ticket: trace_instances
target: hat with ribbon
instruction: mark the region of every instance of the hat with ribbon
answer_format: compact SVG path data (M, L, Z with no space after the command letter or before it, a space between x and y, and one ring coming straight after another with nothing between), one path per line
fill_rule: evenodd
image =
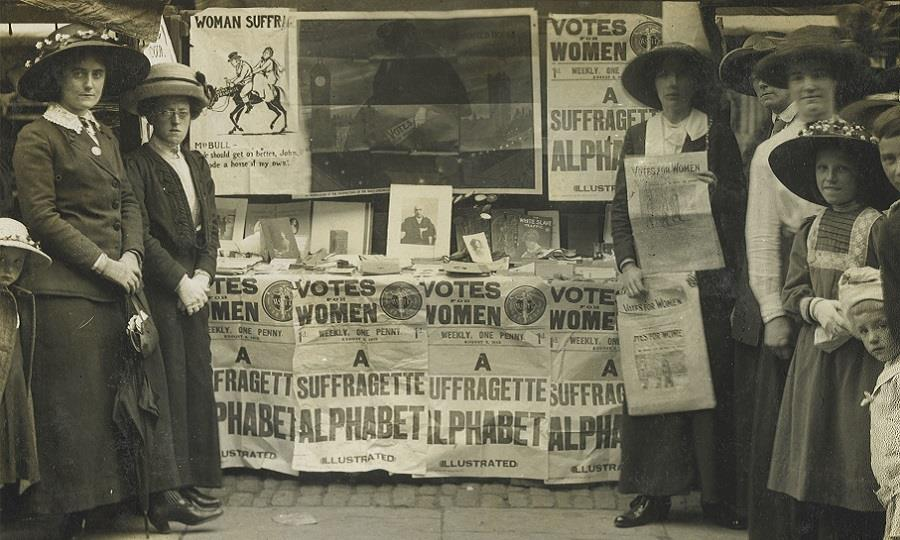
M69 60L73 51L89 51L97 54L104 59L106 74L103 92L105 97L117 97L120 93L136 84L145 77L150 67L149 60L141 52L121 44L114 35L106 31L100 31L78 23L64 26L56 30L46 38L36 43L37 56L25 64L26 70L22 75L18 83L18 93L25 98L40 101L53 101L59 99L58 92L59 86L54 77L54 67L63 64Z
M659 110L661 106L655 84L656 77L663 64L672 59L679 59L693 71L697 79L696 92L693 98L693 103L699 108L704 108L706 104L706 99L716 78L716 71L714 62L710 58L691 46L681 42L669 42L659 46L634 58L623 70L621 79L625 90L638 101L648 107Z
M769 157L770 166L780 182L797 196L816 204L827 205L818 187L816 179L816 157L820 149L835 147L845 150L857 165L856 181L858 198L867 205L879 210L887 209L900 195L889 182L881 165L877 141L870 133L861 126L849 123L840 119L816 121L800 131L798 137L781 143L773 149Z
M763 58L775 50L777 43L784 39L782 35L778 36L760 33L756 33L749 36L740 47L728 52L722 59L719 66L719 76L723 83L729 88L739 93L752 96L756 95L752 85L752 75L753 67Z
M784 39L777 44L775 51L761 58L756 66L756 74L768 83L781 88L788 88L788 66L794 62L811 59L825 61L830 67L830 71L836 80L869 84L870 75L869 62L855 41L843 38L840 29L833 27L810 25L798 29L786 35Z
M883 289L880 271L871 267L848 268L840 277L838 284L838 296L842 309L845 314L855 305L866 300L884 301Z
M900 135L900 102L894 106L883 111L873 122L873 132L878 139L885 138L892 138Z
M121 108L137 116L139 103L145 100L163 97L181 96L190 100L194 105L193 110L199 112L209 104L205 75L181 63L160 63L152 66L146 78L134 88L126 92L121 99Z
M0 247L6 247L20 249L28 253L28 257L26 261L26 268L31 268L38 269L48 267L51 263L51 259L40 249L40 245L30 237L26 226L17 220L10 218L0 218Z
M900 91L896 91L892 93L885 92L866 96L864 99L856 101L847 106L840 111L839 116L851 122L861 125L871 131L876 132L874 127L876 119L883 113L893 107L900 106Z

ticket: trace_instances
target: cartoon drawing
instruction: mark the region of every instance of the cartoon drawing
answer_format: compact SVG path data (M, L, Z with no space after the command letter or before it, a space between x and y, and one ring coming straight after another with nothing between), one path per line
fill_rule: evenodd
M232 134L245 131L240 124L242 115L251 113L255 105L264 103L275 115L268 128L277 133L285 133L287 126L287 112L281 101L285 93L283 88L279 85L280 75L284 70L274 58L274 49L267 45L263 50L259 62L253 67L245 60L239 52L233 51L228 56L228 62L234 69L234 77L225 77L225 85L218 88L213 87L211 101L208 108L217 112L223 112L227 107L215 108L219 98L230 97L235 106L228 115L234 127L228 133ZM279 119L283 119L281 130L275 131L275 126Z

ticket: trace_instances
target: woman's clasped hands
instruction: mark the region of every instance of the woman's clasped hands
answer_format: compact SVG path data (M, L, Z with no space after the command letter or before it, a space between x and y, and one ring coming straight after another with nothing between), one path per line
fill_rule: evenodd
M180 281L176 289L176 293L178 296L178 308L183 311L189 316L198 312L205 306L208 301L209 279L203 274L197 273L193 277L189 277L185 274Z

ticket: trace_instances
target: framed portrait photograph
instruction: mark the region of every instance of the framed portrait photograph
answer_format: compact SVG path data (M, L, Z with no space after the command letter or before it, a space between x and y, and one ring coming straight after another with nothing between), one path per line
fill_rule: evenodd
M248 204L247 200L242 198L231 198L217 197L216 201L217 221L220 246L224 251L231 251L236 250L237 242L244 238L244 233Z
M429 258L433 259L449 255L450 243L452 186L434 186L396 185L391 186L388 223L387 252L388 257Z

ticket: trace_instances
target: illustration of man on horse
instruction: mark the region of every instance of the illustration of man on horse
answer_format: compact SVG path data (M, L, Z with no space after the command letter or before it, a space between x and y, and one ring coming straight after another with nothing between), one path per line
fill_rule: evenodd
M233 77L225 77L225 86L215 89L209 108L221 112L223 108L214 108L217 98L229 96L235 105L229 114L233 127L228 134L245 131L240 125L240 119L244 113L250 113L255 105L263 102L276 116L271 122L269 128L274 131L276 122L284 117L283 127L276 133L284 133L287 127L287 112L281 101L284 91L279 84L280 75L284 70L274 58L274 49L267 45L263 50L259 62L254 66L245 60L239 52L233 51L228 56L228 62L233 66L235 74Z

